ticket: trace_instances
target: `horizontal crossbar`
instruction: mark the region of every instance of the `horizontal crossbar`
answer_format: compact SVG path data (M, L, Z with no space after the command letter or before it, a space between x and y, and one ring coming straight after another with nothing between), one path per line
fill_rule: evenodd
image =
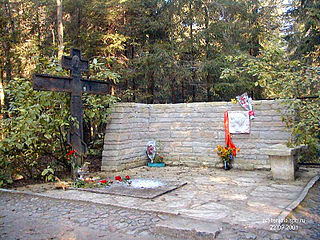
M59 76L55 76L43 74L36 74L34 75L33 76L33 88L36 90L50 91L61 92L65 92L72 93L72 78L70 77ZM81 85L82 93L95 94L109 94L111 91L110 83L105 81L97 80L85 79L81 79Z

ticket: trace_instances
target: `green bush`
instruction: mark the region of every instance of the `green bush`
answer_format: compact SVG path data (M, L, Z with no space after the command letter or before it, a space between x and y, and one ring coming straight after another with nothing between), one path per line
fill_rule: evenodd
M10 81L6 89L6 96L10 106L6 113L8 117L3 120L3 134L4 138L0 143L1 157L1 165L6 165L8 170L7 174L19 174L26 178L37 178L45 167L48 165L45 161L49 161L53 158L58 160L56 164L60 163L66 165L66 160L64 155L67 151L66 138L66 128L69 124L69 119L65 116L69 116L68 103L69 99L61 93L47 92L42 92L34 91L30 81L22 78L17 78ZM7 167L10 166L11 171Z
M2 158L1 156L0 163L0 187L7 186L7 185L12 183L13 182L12 177L13 170L11 165L10 160L9 162L6 158Z
M50 166L47 167L47 168L42 171L41 175L45 180L45 182L55 181L55 173L54 169Z

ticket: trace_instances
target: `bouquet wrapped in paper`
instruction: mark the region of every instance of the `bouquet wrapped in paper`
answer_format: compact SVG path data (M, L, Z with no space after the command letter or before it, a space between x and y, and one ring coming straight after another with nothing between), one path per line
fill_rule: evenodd
M153 163L154 160L156 155L156 142L154 141L149 141L147 145L147 149L146 153L151 163Z
M252 121L255 117L255 114L252 107L252 98L247 96L249 95L246 93L242 94L241 96L237 96L236 98L239 103L242 107L248 111L249 111L249 116Z

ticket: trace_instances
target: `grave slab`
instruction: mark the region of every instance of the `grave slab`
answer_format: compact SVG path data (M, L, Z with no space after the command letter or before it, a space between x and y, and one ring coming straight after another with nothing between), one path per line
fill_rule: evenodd
M164 181L160 181L164 184L163 185L155 188L151 188L135 187L129 185L123 184L112 184L111 186L104 188L69 188L72 190L84 191L89 192L103 194L107 194L123 196L139 198L147 199L151 199L155 198L172 191L183 186L187 184L187 182L181 182L173 181L175 182Z

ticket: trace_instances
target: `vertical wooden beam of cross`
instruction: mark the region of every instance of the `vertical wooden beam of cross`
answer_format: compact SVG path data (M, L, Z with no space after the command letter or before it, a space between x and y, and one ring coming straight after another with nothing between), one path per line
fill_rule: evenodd
M71 128L69 134L68 142L76 153L77 159L75 164L79 165L83 164L83 157L86 153L87 149L83 136L83 106L81 97L83 93L96 94L106 94L110 93L110 83L108 82L81 78L81 73L89 71L89 63L87 60L83 60L81 56L81 51L77 49L72 49L71 56L62 56L62 66L63 68L71 71L71 77L64 77L41 74L35 74L33 77L33 87L35 90L39 90L63 92L71 93L71 117L77 121L72 123L71 124Z
M87 147L83 139L83 108L81 96L82 96L82 89L80 80L82 72L89 72L89 65L88 61L82 59L80 50L76 49L72 49L71 53L71 57L69 56L62 56L62 66L64 69L71 70L72 83L71 102L71 114L72 118L76 119L77 123L73 122L71 125L71 130L69 134L69 143L78 154L82 156L86 153Z

